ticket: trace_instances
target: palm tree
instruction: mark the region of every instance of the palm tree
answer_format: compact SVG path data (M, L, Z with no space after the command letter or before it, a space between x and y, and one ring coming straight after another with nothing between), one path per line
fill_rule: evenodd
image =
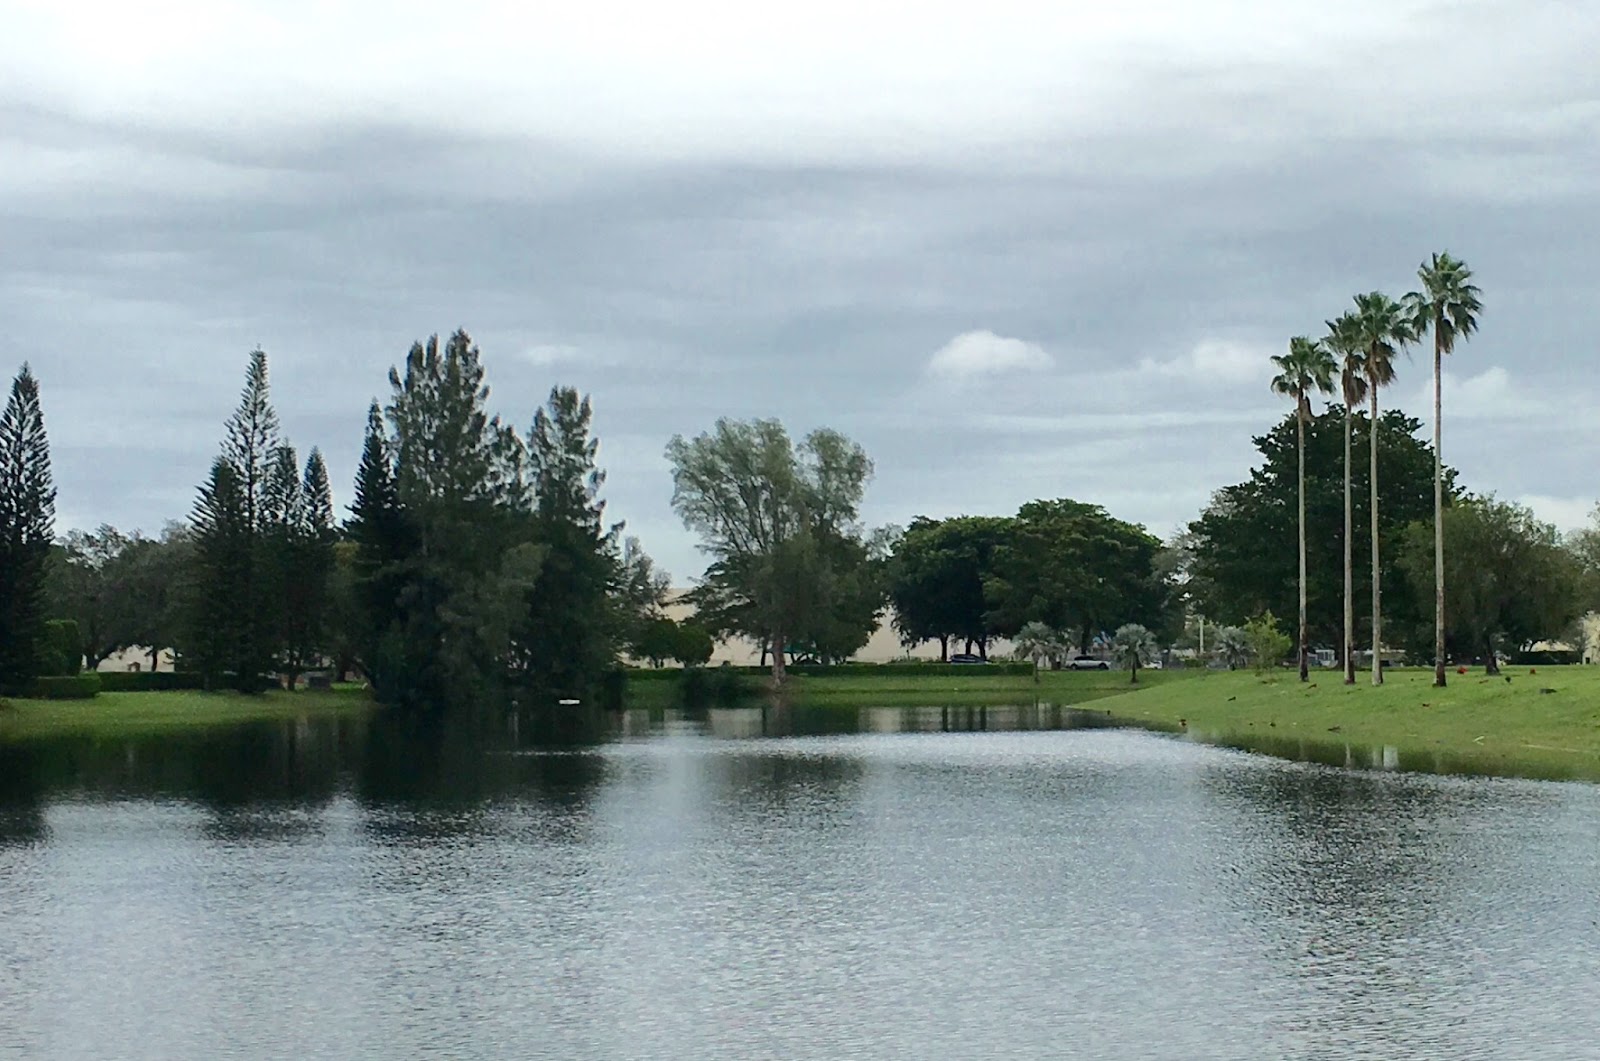
M1130 623L1120 626L1113 635L1111 646L1113 655L1129 669L1131 674L1130 684L1137 684L1139 669L1158 657L1160 649L1154 634L1141 624Z
M1340 381L1344 407L1344 528L1343 639L1341 655L1345 673L1344 684L1355 683L1353 593L1352 447L1353 409L1366 399L1366 382L1362 347L1353 313L1347 312L1336 320L1325 322L1330 332L1323 340L1324 346L1339 356Z
M1380 291L1356 296L1355 328L1363 350L1362 357L1370 406L1369 488L1370 492L1372 608L1372 684L1383 684L1381 662L1381 588L1378 510L1378 399L1381 388L1392 383L1395 377L1394 360L1417 337L1404 306Z
M1235 670L1247 664L1250 658L1250 645L1245 630L1238 626L1224 626L1217 630L1215 651L1220 659L1228 666L1229 670Z
M1013 641L1013 654L1016 658L1033 661L1035 683L1039 682L1039 668L1042 663L1058 658L1064 653L1066 640L1060 633L1041 621L1030 621L1021 628Z
M1305 428L1311 411L1310 396L1311 391L1326 392L1331 390L1335 363L1332 355L1323 345L1304 336L1297 336L1290 340L1288 353L1271 357L1279 372L1271 381L1273 392L1292 397L1296 405L1298 463L1299 578L1298 653L1299 675L1301 681L1308 681L1307 564L1305 485Z
M1445 596L1442 509L1442 458L1441 449L1442 395L1441 381L1443 356L1452 352L1457 339L1466 339L1477 329L1477 316L1481 311L1480 290L1470 282L1472 273L1466 264L1445 252L1432 255L1431 260L1420 264L1418 274L1423 290L1407 294L1405 301L1414 331L1420 339L1422 333L1431 331L1434 341L1434 507L1436 596L1435 635L1435 687L1446 686L1445 637Z

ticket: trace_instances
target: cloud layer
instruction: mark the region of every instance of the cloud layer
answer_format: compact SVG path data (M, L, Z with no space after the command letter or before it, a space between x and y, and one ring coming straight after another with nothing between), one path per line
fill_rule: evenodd
M1486 0L1450 12L1450 47L1436 47L1434 3L1361 0L1332 7L1144 0L1110 9L1027 4L747 5L453 5L163 0L133 12L109 3L12 4L0 51L0 306L15 362L30 358L43 382L65 524L152 526L186 513L236 397L246 351L266 347L285 427L302 448L323 445L341 487L353 472L365 407L414 340L465 325L483 345L497 410L521 425L556 382L592 391L612 507L680 577L702 562L668 508L667 437L706 429L717 416L781 416L797 434L824 422L858 438L877 461L868 518L1010 510L1034 496L1079 496L1166 533L1193 516L1213 489L1247 474L1253 436L1287 410L1268 389L1268 356L1342 310L1356 290L1405 291L1426 254L1446 248L1472 263L1486 296L1483 330L1450 359L1445 452L1470 488L1538 499L1548 512L1586 510L1595 496L1592 252L1587 234L1600 228L1600 21L1589 4L1533 6ZM1420 352L1385 398L1425 418L1431 403L1427 357Z

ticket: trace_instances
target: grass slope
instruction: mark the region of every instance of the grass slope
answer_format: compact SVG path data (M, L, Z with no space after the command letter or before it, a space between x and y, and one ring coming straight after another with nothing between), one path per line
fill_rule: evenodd
M1403 669L1387 673L1384 686L1374 688L1364 674L1353 687L1343 685L1338 671L1316 672L1304 686L1290 674L1204 673L1185 683L1164 685L1095 703L1115 717L1163 729L1184 729L1204 739L1270 753L1326 762L1507 775L1600 780L1600 667L1508 668L1504 677L1452 673L1444 690L1432 688L1432 669Z
M366 712L375 706L366 692L357 688L341 688L330 691L274 691L255 696L222 692L167 691L155 692L103 692L91 700L71 701L12 700L0 703L0 741L22 740L64 735L80 735L110 738L305 716Z
M1010 705L1043 701L1063 705L1073 705L1142 689L1165 686L1189 678L1194 672L1141 670L1138 686L1131 686L1127 671L1041 671L1037 684L1031 676L995 676L963 674L956 678L937 675L895 676L808 676L792 678L784 698L796 703L818 706L961 706Z

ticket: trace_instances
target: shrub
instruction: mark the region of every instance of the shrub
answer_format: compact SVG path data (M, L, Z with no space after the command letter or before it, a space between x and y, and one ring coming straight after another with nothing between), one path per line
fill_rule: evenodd
M40 675L50 677L73 676L82 671L82 641L77 621L68 619L49 620L44 625L44 634L40 643Z
M129 692L191 690L205 689L204 677L197 672L181 672L101 672L99 676L102 691Z
M1289 651L1293 643L1289 635L1283 632L1276 618L1269 610L1247 621L1244 630L1256 671L1260 673L1274 667Z
M91 672L68 676L47 676L37 678L23 688L22 698L49 700L71 700L90 699L96 696L101 688L100 678L98 674Z
M681 677L679 690L684 706L694 708L715 705L733 705L749 698L756 692L756 683L751 681L746 668L725 667L687 667L678 672Z

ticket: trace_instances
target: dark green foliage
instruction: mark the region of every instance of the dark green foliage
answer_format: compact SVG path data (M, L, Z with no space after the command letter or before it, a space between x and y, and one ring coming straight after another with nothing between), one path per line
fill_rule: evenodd
M606 527L600 492L605 476L597 465L598 441L591 436L591 404L571 388L553 388L546 406L536 411L527 441L527 473L533 496L531 526L541 554L512 635L510 652L517 683L561 696L581 697L616 658L625 623L611 603L622 573L618 542L621 524Z
M115 672L110 671L98 673L101 690L107 692L135 692L158 691L200 690L208 688L205 676L199 672L183 671L159 671Z
M1155 561L1162 544L1141 527L1110 517L1101 507L1063 499L1032 502L1022 507L1004 544L995 552L992 575L985 584L989 629L1008 637L1030 622L1039 621L1054 629L1073 631L1082 649L1128 622L1155 628L1167 625L1170 589L1159 575Z
M782 424L774 420L734 421L723 419L709 432L690 440L675 435L666 451L673 468L673 505L687 527L700 533L713 562L691 597L700 623L715 634L739 634L770 649L774 682L782 682L791 652L832 660L848 656L868 640L884 600L879 552L863 540L857 513L872 466L862 449L835 431L824 429L811 433L799 447L794 446Z
M1291 414L1254 442L1263 459L1246 482L1220 489L1186 535L1188 587L1198 609L1214 621L1236 623L1265 611L1297 615L1296 422ZM1308 567L1308 616L1311 645L1337 646L1341 640L1343 581L1343 407L1334 406L1306 422L1306 491ZM1395 636L1432 616L1432 586L1421 599L1401 583L1394 545L1409 523L1431 519L1433 462L1431 448L1414 436L1421 423L1396 410L1379 417L1380 495L1379 528L1384 557L1385 609ZM1353 440L1354 574L1357 624L1370 609L1370 553L1364 546L1369 515L1367 418L1358 412ZM1454 497L1455 471L1445 468L1446 504ZM1359 624L1354 642L1364 641Z
M707 667L693 666L676 671L679 683L678 691L682 705L690 709L714 706L736 706L753 698L760 690L752 675L766 674L764 668Z
M21 687L20 696L27 699L58 700L72 700L93 699L102 689L101 676L91 671L69 676L43 676L34 678Z
M681 624L665 617L657 617L640 624L637 635L629 647L629 653L636 658L647 660L657 668L670 660L686 666L702 665L709 661L714 649L712 638L704 629L691 623Z
M253 536L250 531L242 482L233 464L223 457L217 457L191 516L195 535L195 596L191 603L190 624L184 643L184 657L204 676L207 688L216 687L231 673L235 687L256 687L272 660L259 646L252 560Z
M43 632L46 569L53 536L55 492L52 479L48 441L44 426L38 383L26 363L14 379L0 423L0 689L19 686L36 675Z
M44 635L41 641L41 652L38 672L41 676L52 677L75 676L83 671L82 639L76 620L48 620L44 625Z
M986 658L988 641L995 636L984 591L985 581L994 578L994 555L1008 540L1015 521L1006 517L962 517L940 520L916 517L896 543L887 573L887 594L894 613L893 622L903 644L910 646L935 638L940 641L941 659L948 659L951 638L974 647Z
M1528 649L1534 641L1558 638L1581 610L1579 565L1564 547L1554 527L1539 520L1528 509L1490 497L1461 499L1444 513L1446 580L1450 592L1446 612L1446 653L1458 659L1482 658L1490 674L1495 672L1496 654ZM1431 604L1434 582L1433 528L1430 521L1418 521L1406 530L1396 550L1401 571L1415 596ZM1433 651L1432 615L1425 612L1412 626L1410 643L1420 648L1420 658L1431 658Z

